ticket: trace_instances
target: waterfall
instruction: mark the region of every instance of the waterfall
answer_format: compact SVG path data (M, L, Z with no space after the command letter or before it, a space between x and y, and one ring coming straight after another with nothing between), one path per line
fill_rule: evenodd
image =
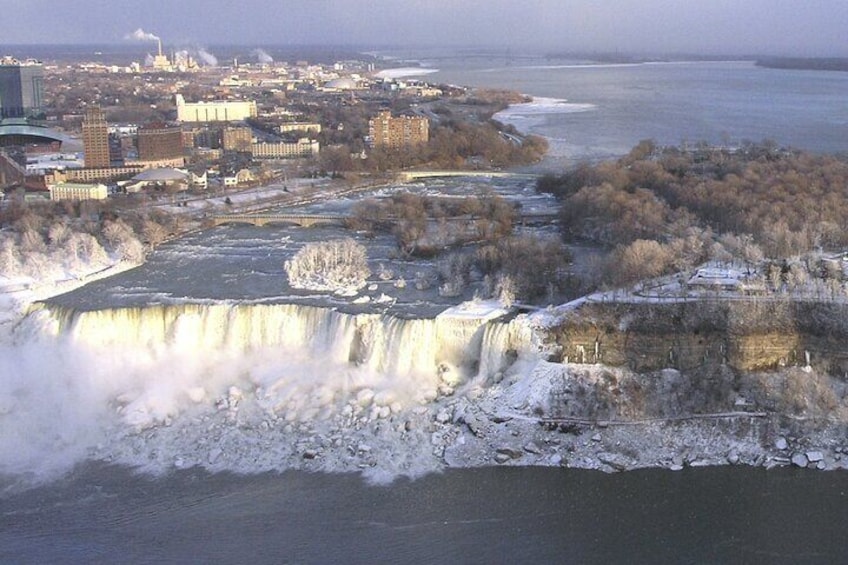
M306 355L329 363L359 367L388 376L434 375L449 370L458 378L502 371L520 339L518 326L483 317L448 312L431 319L409 319L377 314L345 314L332 309L294 304L179 304L78 311L47 303L42 309L51 318L46 323L56 335L75 344L99 350L126 351L141 349L153 352L180 351L200 356L207 352L236 354L269 349Z
M484 380L494 376L508 368L517 357L531 349L531 330L525 317L519 317L509 322L488 324L483 331L478 376Z
M356 431L396 430L422 404L450 395L476 380L483 387L493 374L504 370L524 347L523 326L515 320L504 323L502 310L481 305L451 309L432 319L408 319L382 314L349 314L315 306L226 303L156 305L83 311L48 302L35 305L25 320L13 329L13 341L0 358L0 473L64 470L105 446L109 458L144 466L154 459L166 466L192 452L195 461L216 461L222 451L251 468L273 448L287 458L292 448L284 439L297 428ZM124 429L152 431L139 435L124 435Z
M437 338L433 321L428 319L405 319L389 316L383 316L370 319L361 329L361 348L358 362L381 374L406 375L414 373L435 374L439 360L437 354Z

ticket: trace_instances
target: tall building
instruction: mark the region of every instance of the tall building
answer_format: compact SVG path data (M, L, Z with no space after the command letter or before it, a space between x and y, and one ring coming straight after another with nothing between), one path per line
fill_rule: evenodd
M427 143L429 139L429 119L422 117L410 117L406 116L394 118L389 111L381 111L376 118L369 120L369 133L372 146L394 149Z
M222 128L214 125L191 126L183 125L183 142L184 146L190 149L195 148L205 148L220 149L222 146Z
M82 131L84 151L84 164L86 168L109 168L111 163L110 156L110 148L108 126L102 111L99 107L91 107L87 109L82 125Z
M138 157L140 161L151 161L175 159L183 157L184 153L181 126L169 126L162 122L155 122L138 128Z
M253 133L250 127L228 127L223 129L222 136L222 146L225 151L247 152L251 152L251 145L253 141Z
M41 113L43 104L43 67L41 63L35 60L19 61L10 57L2 57L0 61L0 118L23 118L35 116Z

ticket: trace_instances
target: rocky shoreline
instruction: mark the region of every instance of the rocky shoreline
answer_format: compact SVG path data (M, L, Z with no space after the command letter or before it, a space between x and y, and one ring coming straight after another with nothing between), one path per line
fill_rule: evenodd
M552 364L541 362L545 370L532 369L531 377L519 376L528 366L515 368L499 382L468 384L455 390L443 386L438 397L417 406L405 407L384 403L363 391L339 402L334 410L303 420L287 419L286 414L262 409L262 391L234 388L216 401L214 409L181 414L163 424L137 431L122 424L114 429L110 439L89 452L90 459L130 466L155 474L197 466L212 472L254 473L293 470L335 473L358 472L371 482L388 483L401 476L416 477L453 467L512 466L546 466L616 472L647 468L681 469L721 465L742 465L770 468L787 466L823 470L848 469L848 447L845 424L805 422L772 414L742 412L691 419L636 421L600 421L592 425L564 421L557 423L539 416L540 405L560 374L550 369Z

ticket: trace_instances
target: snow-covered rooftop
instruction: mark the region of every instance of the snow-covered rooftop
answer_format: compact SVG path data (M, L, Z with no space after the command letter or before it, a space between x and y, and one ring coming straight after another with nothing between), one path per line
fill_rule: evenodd
M730 268L708 267L703 267L698 269L688 282L689 286L711 286L734 287L740 286L747 276L740 271Z
M134 177L132 179L136 181L157 182L185 181L190 177L189 173L173 168L157 168L143 171Z

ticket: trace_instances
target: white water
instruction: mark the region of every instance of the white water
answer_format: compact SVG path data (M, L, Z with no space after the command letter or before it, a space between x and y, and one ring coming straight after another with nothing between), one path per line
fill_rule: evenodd
M429 410L447 395L460 394L467 382L482 383L509 365L527 341L515 322L496 321L499 311L485 315L449 311L434 319L404 319L374 314L347 314L328 309L298 305L257 305L213 303L76 311L52 305L37 306L14 331L14 344L0 354L0 475L29 475L37 479L54 477L86 458L105 459L158 471L188 463L247 472L286 468L299 432L366 429L369 437L400 428L414 411ZM418 453L401 454L405 450L394 435L385 439L386 448L407 471ZM232 433L247 434L251 439L240 438L229 459L206 442L211 435L224 445Z

